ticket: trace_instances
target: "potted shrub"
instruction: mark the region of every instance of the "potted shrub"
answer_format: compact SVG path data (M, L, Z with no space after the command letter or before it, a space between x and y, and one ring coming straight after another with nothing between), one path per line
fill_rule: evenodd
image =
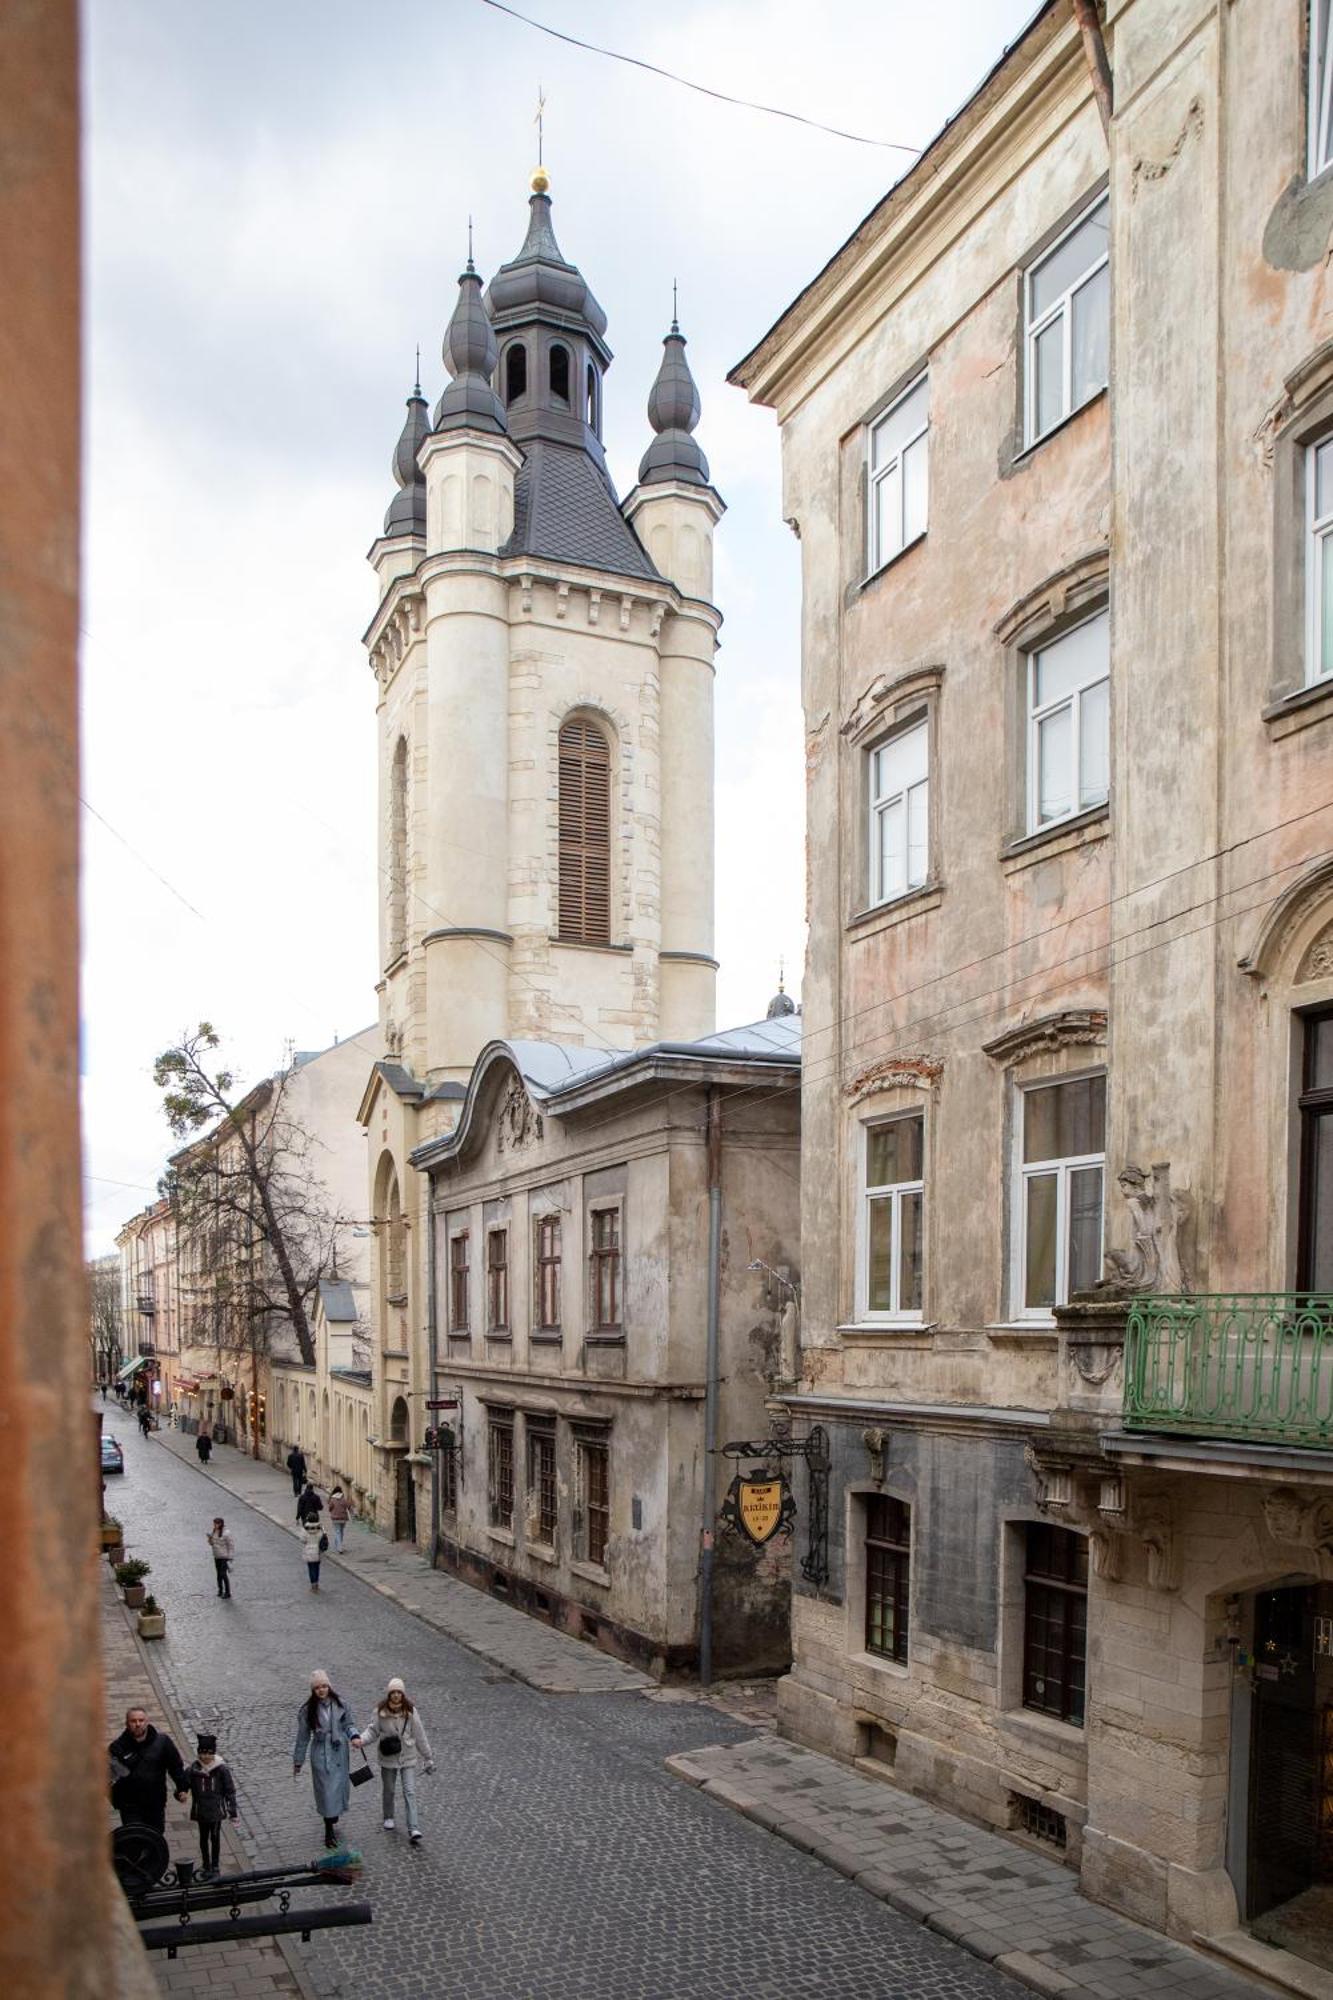
M143 1639L159 1639L165 1637L165 1612L159 1607L155 1598L151 1594L146 1597L138 1616L138 1634Z
M101 1528L101 1544L104 1551L116 1550L123 1547L123 1532L121 1523L114 1517L104 1515Z
M144 1578L150 1572L151 1564L139 1558L132 1558L116 1564L114 1572L116 1583L121 1587L125 1603L129 1608L138 1609L143 1605L145 1597Z

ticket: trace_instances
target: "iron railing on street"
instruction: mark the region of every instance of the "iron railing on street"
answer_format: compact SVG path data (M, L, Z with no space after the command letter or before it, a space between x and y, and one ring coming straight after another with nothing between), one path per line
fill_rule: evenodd
M1333 1448L1333 1297L1304 1293L1221 1293L1137 1297L1127 1317L1123 1421L1129 1429Z

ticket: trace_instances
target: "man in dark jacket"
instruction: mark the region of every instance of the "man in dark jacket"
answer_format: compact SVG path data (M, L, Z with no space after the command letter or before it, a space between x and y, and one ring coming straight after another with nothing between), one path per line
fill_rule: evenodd
M324 1503L312 1485L307 1484L299 1494L296 1515L298 1522L303 1524L308 1520L315 1521L324 1510Z
M299 1499L306 1483L307 1463L303 1451L299 1445L294 1444L286 1459L287 1468L291 1477L294 1496Z
M113 1778L111 1797L123 1823L140 1822L164 1832L168 1779L179 1798L186 1796L186 1772L181 1754L171 1737L150 1725L144 1708L135 1706L127 1710L125 1731L108 1746Z

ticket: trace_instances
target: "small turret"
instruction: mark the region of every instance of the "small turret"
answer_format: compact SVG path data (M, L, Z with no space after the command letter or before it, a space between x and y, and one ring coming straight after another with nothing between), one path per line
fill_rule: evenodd
M675 316L664 340L662 361L647 402L647 414L656 435L639 465L639 481L644 485L669 481L706 486L710 483L709 463L692 435L701 414L700 398L685 355L686 343Z
M426 530L426 486L424 473L418 462L419 450L429 432L428 408L418 379L407 401L407 416L392 458L392 470L400 491L389 506L384 519L384 535L390 537L405 535L424 537Z
M443 358L452 380L441 397L434 414L434 429L437 433L465 429L504 435L507 431L504 410L491 382L498 357L494 331L483 301L481 280L470 255L459 281L459 296L444 337Z

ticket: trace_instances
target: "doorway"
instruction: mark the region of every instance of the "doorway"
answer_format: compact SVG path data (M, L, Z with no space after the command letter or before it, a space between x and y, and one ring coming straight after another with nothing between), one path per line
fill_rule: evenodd
M1245 1608L1253 1639L1243 1646L1238 1670L1249 1677L1249 1697L1244 1902L1248 1926L1257 1938L1333 1970L1333 1584L1295 1583L1256 1592Z
M405 1455L399 1455L396 1461L396 1475L394 1521L394 1538L416 1542L416 1491L412 1468Z

